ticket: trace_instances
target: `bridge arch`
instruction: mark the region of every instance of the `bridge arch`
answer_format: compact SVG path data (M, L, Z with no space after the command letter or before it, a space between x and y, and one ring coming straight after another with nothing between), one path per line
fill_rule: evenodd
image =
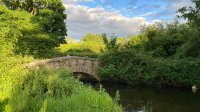
M68 68L72 70L72 72L77 74L78 73L86 74L87 75L94 78L98 81L101 81L101 79L99 75L97 73L97 67L99 63L97 59L85 57L70 56L66 56L66 57L53 58L53 59L44 60L30 63L28 66L31 67L42 66L40 65L44 66L54 69L64 68Z
M95 76L87 73L81 72L73 72L74 76L80 80L83 81L100 81L99 77L95 77Z

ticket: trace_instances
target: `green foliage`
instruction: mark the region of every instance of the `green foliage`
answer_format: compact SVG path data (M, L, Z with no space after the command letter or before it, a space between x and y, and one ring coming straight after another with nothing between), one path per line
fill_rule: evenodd
M182 45L185 44L192 32L188 26L183 24L181 24L175 21L174 23L169 23L171 24L165 23L158 23L152 26L143 27L142 32L135 40L137 39L138 43L134 45L134 47L145 52L147 52L153 56L156 57L163 57L167 58L172 57L176 54L179 48L181 48Z
M54 41L56 40L50 39L52 38L48 36L50 35L41 34L37 34L39 35L34 35L24 36L18 39L17 43L14 45L16 45L15 52L19 52L24 55L27 54L33 55L37 57L46 57L45 55L51 52L52 52L53 48L58 44ZM42 44L37 44L40 43Z
M196 32L194 31L193 33L185 44L179 49L177 54L176 57L181 58L200 58L200 40L199 35L200 37L200 32Z
M117 50L119 46L117 44L117 38L108 38L106 34L102 34L103 40L106 47L107 52L108 51Z
M127 39L128 37L128 41L126 45L124 45L128 48L142 49L146 49L144 47L144 43L146 43L147 39L146 35L143 33L137 36L135 35L128 35Z
M61 56L62 55L66 55L64 56L68 55L83 56L95 57L99 57L97 56L104 51L105 51L105 46L103 40L102 35L96 34L88 34L82 38L81 41L77 42L76 43L74 39L73 41L73 38L68 37L66 38L67 44L61 44L60 47L57 48L60 49Z
M61 112L59 111L69 112L73 111L80 112L85 112L102 111L109 112L111 111L120 112L123 110L119 107L117 103L113 101L111 97L103 90L96 91L89 87L84 85L72 76L72 73L65 69L62 69L55 71L44 68L37 70L32 70L32 71L22 68L22 64L27 61L23 58L13 58L9 57L10 60L6 60L6 63L1 62L0 75L1 76L0 81L0 110L3 112L35 112L39 111L46 112ZM26 60L30 62L30 59Z
M200 31L200 22L199 24L200 18L199 19L200 13L200 9L199 11L200 7L200 0L190 0L196 5L193 7L184 7L178 10L177 12L178 12L181 14L177 17L183 18L188 20L189 24L193 27L196 27L194 28Z
M37 21L40 25L41 26L43 31L46 32L53 34L56 38L67 35L66 32L67 32L66 27L64 20L66 19L66 14L64 14L64 11L65 9L63 5L61 0L16 0L1 0L1 5L5 5L8 8L12 10L16 10L18 9L26 11L30 13L36 17L34 18L38 18ZM62 42L65 40L63 39L59 41Z
M44 9L40 10L40 12L38 16L35 16L36 22L39 22L44 32L45 32L53 34L58 37L60 36L64 36L68 35L65 33L67 32L65 23L64 22L65 18L66 20L66 15L62 14L60 14L60 12L53 11L48 9Z
M152 26L144 27L143 29L143 33L138 36L133 38L138 41L140 43L136 44L133 42L132 41L133 39L129 42L129 44L127 48L135 48L136 50L145 52L145 53L153 56L154 57L173 58L179 59L180 58L187 58L189 57L198 58L200 57L199 52L200 49L199 44L200 40L199 35L200 35L198 30L192 28L187 24L181 24L177 22L173 22L175 23L166 24L162 23L158 23Z
M81 90L78 94L74 94L65 100L63 104L63 99L51 99L49 105L48 104L49 108L46 110L49 112L50 110L50 112L54 110L59 112L61 110L67 112L75 112L73 111L80 112L115 112L122 112L122 110L118 105L117 107L117 103L113 102L111 98L110 98L108 94L107 94L102 90L95 92L94 90L90 89L83 89L85 90ZM55 105L56 103L57 107L55 109Z
M25 11L18 10L10 10L2 5L0 5L0 67L0 112L35 112L40 111L44 112L48 111L57 112L69 112L73 111L77 112L82 111L88 112L99 111L109 111L121 112L122 108L115 102L112 99L105 91L96 91L89 87L84 85L74 78L69 70L63 70L63 69L56 71L45 69L34 70L32 71L24 68L24 64L33 61L34 59L26 55L32 55L35 57L49 57L49 55L54 56L59 54L58 50L54 48L62 41L61 37L57 38L58 37L65 34L64 26L62 22L65 17L59 14L59 8L54 5L49 4L48 9L42 9L41 10L39 6L39 12L31 14ZM22 8L22 10L27 7L21 7L21 3L21 2L25 3L30 1L3 1L12 6L11 9ZM52 8L53 8L53 6L55 10L47 10ZM15 4L16 2L20 4Z
M105 47L103 37L101 34L88 34L81 39L81 43L86 46L88 46L86 47L92 50L92 51L98 53L104 51Z
M156 23L155 25L149 26L144 26L141 28L141 32L142 33L137 36L129 36L129 40L127 46L126 44L126 48L131 48L143 53L144 54L150 55L154 57L171 58L175 58L177 59L182 58L186 58L190 57L197 58L199 57L199 37L199 31L190 27L188 24L181 24L177 21L176 21L172 23Z
M45 9L53 10L53 11L63 14L64 8L63 4L62 6L62 1L60 0L1 0L0 3L4 5L10 9L14 10L19 9L27 11L34 15L38 15L36 14L40 13L40 10Z
M165 59L153 58L153 57L142 54L139 53L132 49L128 49L124 50L118 51L114 53L110 53L106 54L101 58L103 66L100 70L100 72L102 76L114 79L120 80L133 84L139 82L143 82L156 85L161 85L182 86L190 86L195 84L200 85L200 77L199 73L200 61L198 60L181 59L175 60Z
M124 45L120 45L121 49L111 50L103 54L101 58L102 64L100 70L100 74L104 77L110 78L113 80L121 80L131 84L139 82L156 85L163 86L161 85L180 86L189 86L196 85L200 86L200 77L199 73L200 63L200 41L199 18L199 14L200 0L193 0L196 6L196 7L183 8L177 11L181 13L181 17L188 19L188 22L184 24L180 24L177 20L171 23L157 23L153 25L147 26L142 26L139 36L129 35L127 41ZM107 40L106 43L110 43Z
M59 31L59 27L65 27L64 25L60 25L61 23L55 21L61 21L61 19L57 18L57 19L53 17L54 16L56 17L58 16L54 13L50 11L52 13L47 16L33 16L27 12L25 11L14 10L10 10L5 7L1 5L0 10L0 22L1 20L0 26L1 44L9 43L9 49L16 53L17 54L28 55L32 55L36 57L45 57L48 53L53 51L55 47L59 45L60 41L58 37L60 36L58 35L64 35L64 33L62 33L62 29L60 33L55 33ZM52 21L52 19L55 20L52 24L47 21ZM51 30L47 29L51 27L52 27ZM6 46L4 44L2 48ZM45 13L41 11L41 13L43 13L44 14ZM51 26L46 26L48 25L53 25ZM63 31L63 32L67 32L65 31L67 30ZM49 15L54 15L52 16Z
M66 38L67 44L61 44L60 47L57 48L61 50L60 51L61 55L70 55L81 56L98 57L102 53L108 51L116 50L122 48L124 48L127 42L128 41L124 38L123 37L119 38L115 38L111 39L104 34L88 34L82 38L79 42L75 42L73 39L73 38L68 37Z
M72 56L83 56L94 57L98 57L99 53L92 51L93 50L89 47L90 45L88 47L88 44L78 43L70 43L66 44L61 44L59 48L58 47L61 56L71 55Z

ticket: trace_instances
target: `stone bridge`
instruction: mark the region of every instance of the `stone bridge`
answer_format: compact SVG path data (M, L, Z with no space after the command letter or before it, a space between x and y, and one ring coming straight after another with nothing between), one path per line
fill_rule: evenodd
M95 80L100 81L101 79L99 75L97 73L97 67L99 63L97 59L85 57L69 56L65 56L67 57L62 57L50 59L37 61L30 63L27 65L26 66L30 68L37 68L41 66L43 66L54 69L64 68L71 69L73 73L74 73L77 78L82 79L86 78L93 79L97 79Z

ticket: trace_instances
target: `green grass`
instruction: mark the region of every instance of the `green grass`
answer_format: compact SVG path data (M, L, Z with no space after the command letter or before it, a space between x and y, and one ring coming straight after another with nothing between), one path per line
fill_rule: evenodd
M70 97L66 98L60 98L56 99L54 98L50 98L46 99L45 104L46 107L44 107L45 111L50 112L61 112L59 111L66 112L118 112L122 111L120 107L116 104L118 103L113 102L109 95L106 92L102 91L103 90L97 92L90 88L86 89L84 89L79 92L76 94L72 94Z
M83 84L73 77L73 73L68 70L62 69L55 71L44 68L37 70L29 70L22 67L23 63L33 60L32 58L22 59L24 58L15 57L11 58L11 57L7 60L3 60L7 62L1 62L0 75L1 76L0 81L0 111L5 112L113 112L119 112L123 110L104 90L96 91L90 87Z

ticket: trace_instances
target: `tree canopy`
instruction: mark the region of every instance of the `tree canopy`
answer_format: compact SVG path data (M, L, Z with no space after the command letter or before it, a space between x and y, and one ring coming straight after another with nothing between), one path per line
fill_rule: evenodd
M200 19L200 0L192 0L192 1L195 5L194 7L190 6L191 7L186 7L186 6L182 8L177 11L178 12L180 13L179 17L186 19L187 19L189 24L199 30L200 30L200 21L199 23Z
M64 13L64 8L62 4L61 0L1 0L0 5L0 31L1 39L2 43L5 43L9 41L12 45L13 47L11 48L15 53L20 54L26 55L28 54L36 56L44 55L48 52L50 53L53 48L59 46L59 44L63 42L64 38L59 38L67 35L65 22L66 16ZM35 10L36 12L33 11Z

